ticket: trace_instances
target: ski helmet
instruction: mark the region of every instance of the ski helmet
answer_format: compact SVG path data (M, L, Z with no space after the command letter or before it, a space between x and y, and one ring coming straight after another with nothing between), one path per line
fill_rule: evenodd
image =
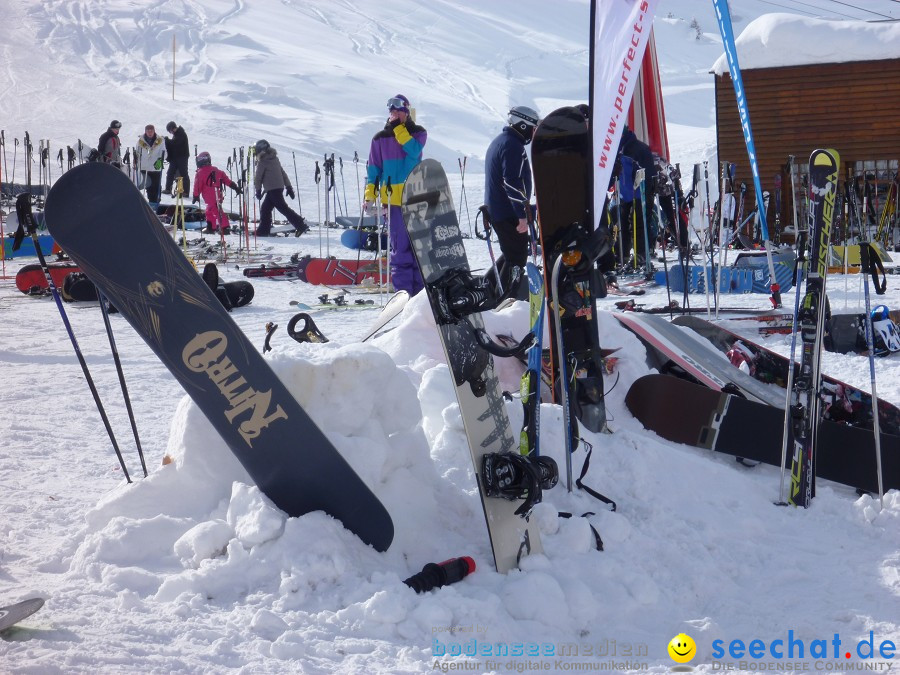
M508 117L509 126L514 130L528 143L531 141L534 131L540 120L538 113L532 108L525 106L515 106L509 110Z
M177 129L177 125L175 121L170 121L166 126L166 128L167 132L171 133L175 131Z
M271 147L268 141L264 139L259 139L255 144L255 150L257 154L259 154L267 150Z
M114 129L120 129L122 125L120 121L113 119L110 123L109 128Z
M196 163L198 167L209 166L211 163L211 158L210 153L205 151L199 153L196 159Z
M409 100L406 96L399 94L388 100L387 104L388 110L398 110L403 112L409 114Z
M873 341L876 355L882 356L892 352L900 351L900 331L895 323L890 317L890 313L886 305L879 305L871 312L873 335Z

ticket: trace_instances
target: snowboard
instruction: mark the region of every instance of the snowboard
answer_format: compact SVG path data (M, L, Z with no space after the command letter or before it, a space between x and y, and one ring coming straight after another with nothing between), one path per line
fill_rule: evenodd
M251 278L269 278L306 281L305 270L307 265L311 259L310 256L306 256L290 263L287 265L263 264L255 267L246 267L243 271L244 276Z
M105 163L86 163L66 172L56 183L48 196L46 214L52 235L154 351L197 404L262 491L292 518L320 509L340 520L348 529L379 551L385 551L393 539L393 525L389 513L279 380L194 269L126 175ZM103 194L103 200L85 196Z
M306 263L304 273L306 282L315 285L357 285L371 279L377 282L379 275L379 265L377 260L365 259L339 259L332 257L328 258L312 258ZM382 260L381 267L381 281L387 284L388 274L388 268L386 260Z
M381 233L381 237L380 250L377 234L375 228L358 228L354 227L341 233L341 242L345 247L356 250L362 250L372 252L379 250L384 251L387 249L388 239L386 231Z
M35 613L43 606L45 602L43 598L30 598L5 607L0 608L0 633Z
M675 317L674 324L687 327L706 339L722 353L729 352L738 340L753 356L753 365L750 370L751 376L762 382L778 384L782 389L786 386L788 371L788 358L772 351L724 327L693 316ZM840 394L841 399L831 404L822 403L822 419L845 422L857 427L872 428L872 395L822 373L823 392ZM879 399L879 424L882 432L900 436L900 409L883 399ZM800 365L795 363L795 377Z
M755 401L782 408L785 401L784 394L776 389L756 380L732 365L725 356L697 334L672 323L659 316L629 312L613 315L620 323L638 336L649 348L647 364L663 372L672 371L685 374L698 383L717 391L735 387L746 397Z
M443 322L437 305L443 301L439 285L449 272L470 269L445 172L437 160L425 159L414 168L405 182L402 208L404 220L425 284L425 289L434 312L439 334L452 375L468 441L497 571L503 574L517 567L521 554L542 552L538 526L531 521L515 514L519 504L514 501L487 496L482 472L483 456L490 453L515 453L518 447L494 371L493 358L475 341L472 328L484 330L480 314L471 314L455 322Z
M625 402L629 410L646 428L671 441L781 467L785 409L759 403L701 386L673 376L653 374L644 376L635 381L626 395ZM817 477L829 480L869 492L878 493L874 436L873 431L823 419L819 431L816 465ZM881 439L884 490L900 488L900 437L882 432ZM790 466L791 456L788 452L785 465Z
M590 136L585 118L579 109L567 106L552 112L539 123L534 135L531 152L541 245L544 255L544 272L548 314L558 314L561 334L557 334L555 319L548 317L555 401L561 400L560 381L572 381L568 398L570 410L591 432L600 432L606 427L606 418L595 295L600 289L594 263L584 255L584 248L595 229L589 217L593 180ZM560 256L563 262L558 283L560 307L553 306L552 271ZM558 356L558 343L561 338L567 363L562 370Z
M29 294L35 286L41 290L49 288L46 276L40 264L32 263L23 266L16 274L15 282L17 287L22 293ZM56 288L62 288L66 277L69 273L81 271L75 262L67 261L49 262L48 266ZM31 241L29 238L22 241Z

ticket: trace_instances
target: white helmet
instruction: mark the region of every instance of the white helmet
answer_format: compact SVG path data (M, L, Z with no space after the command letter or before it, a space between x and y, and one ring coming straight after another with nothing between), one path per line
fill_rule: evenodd
M510 126L515 126L523 123L528 126L532 127L536 127L540 121L539 114L532 108L525 106L516 106L511 108L508 114L508 122Z
M888 353L900 351L900 331L897 326L891 318L888 308L884 305L878 305L871 313L873 333L873 341L876 355L887 355Z

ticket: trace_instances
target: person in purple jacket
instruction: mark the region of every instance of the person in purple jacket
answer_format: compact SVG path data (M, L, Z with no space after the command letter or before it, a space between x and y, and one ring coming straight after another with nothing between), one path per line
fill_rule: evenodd
M367 211L376 199L376 184L380 187L382 205L389 206L391 253L391 276L394 287L399 290L405 290L414 295L423 289L424 285L402 216L402 192L405 181L411 171L422 159L423 148L427 139L427 131L414 122L410 116L409 99L401 94L388 100L389 117L384 128L373 137L370 148L363 208ZM389 184L391 191L389 196L387 191Z

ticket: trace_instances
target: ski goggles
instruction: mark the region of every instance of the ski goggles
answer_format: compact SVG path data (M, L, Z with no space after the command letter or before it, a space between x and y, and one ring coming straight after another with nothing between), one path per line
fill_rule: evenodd
M397 97L392 98L388 99L387 104L388 109L408 109L408 102L401 98Z

